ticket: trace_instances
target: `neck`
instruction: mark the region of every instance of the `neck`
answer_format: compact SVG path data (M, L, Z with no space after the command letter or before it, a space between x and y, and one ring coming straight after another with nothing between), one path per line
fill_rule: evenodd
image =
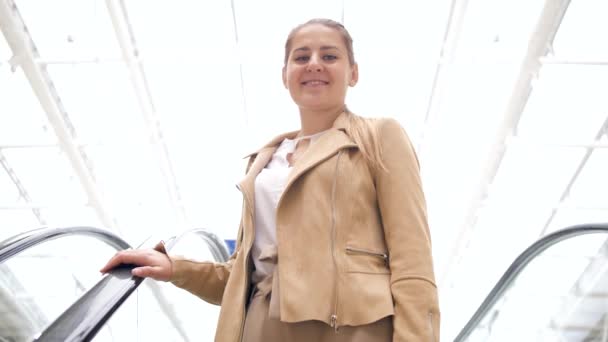
M327 109L317 110L306 109L300 108L300 112L301 128L299 136L306 136L311 135L330 129L338 116L345 111L345 105L340 105L342 106Z

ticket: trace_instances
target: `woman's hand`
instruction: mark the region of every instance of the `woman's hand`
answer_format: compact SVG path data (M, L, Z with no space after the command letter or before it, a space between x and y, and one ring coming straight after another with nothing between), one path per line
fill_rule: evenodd
M172 273L172 263L168 256L165 254L153 249L145 249L141 250L129 250L121 251L115 254L99 272L106 273L120 264L133 264L139 266L132 270L132 274L139 277L149 277L155 279L155 280L166 281L170 280Z

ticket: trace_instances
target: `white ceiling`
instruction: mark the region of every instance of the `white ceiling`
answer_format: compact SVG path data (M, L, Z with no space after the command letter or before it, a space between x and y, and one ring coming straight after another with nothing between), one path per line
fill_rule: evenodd
M325 1L178 1L166 2L135 0L0 0L0 173L0 238L38 226L92 225L111 229L135 245L150 234L171 235L192 227L207 227L226 239L235 237L241 205L240 194L234 186L244 172L243 156L280 132L298 128L297 112L280 80L284 40L292 27L312 17L328 17L344 22L353 36L361 75L360 82L349 94L347 103L353 111L369 117L388 116L399 119L417 146L427 196L444 321L443 332L448 340L461 328L487 292L518 253L541 236L573 223L608 221L606 170L608 166L608 43L608 4L603 0L569 1L543 0Z

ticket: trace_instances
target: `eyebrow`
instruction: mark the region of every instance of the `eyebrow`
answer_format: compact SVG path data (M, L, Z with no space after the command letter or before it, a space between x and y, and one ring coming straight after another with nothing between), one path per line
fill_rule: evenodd
M320 50L327 50L334 49L339 51L340 50L339 48L335 46L325 45L326 46L321 46ZM293 50L293 52L304 51L310 51L312 50L308 47L301 47Z

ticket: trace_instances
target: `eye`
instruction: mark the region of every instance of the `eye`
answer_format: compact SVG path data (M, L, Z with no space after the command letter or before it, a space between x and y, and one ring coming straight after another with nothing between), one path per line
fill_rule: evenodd
M323 58L325 60L336 60L337 58L337 56L329 54L328 55L324 55Z
M298 56L293 59L297 62L305 62L309 60L309 56L303 55L302 56Z

